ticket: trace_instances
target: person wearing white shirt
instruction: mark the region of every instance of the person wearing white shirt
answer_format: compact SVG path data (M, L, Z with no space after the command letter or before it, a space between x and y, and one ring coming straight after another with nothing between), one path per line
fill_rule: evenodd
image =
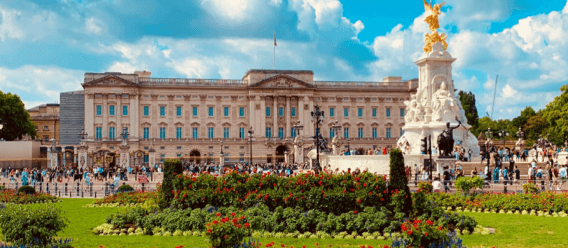
M433 192L440 192L441 188L441 184L442 185L440 181L439 182L439 178L435 178L432 184L433 188Z
M529 166L528 173L528 175L527 175L530 183L531 182L534 180L534 170L532 166Z

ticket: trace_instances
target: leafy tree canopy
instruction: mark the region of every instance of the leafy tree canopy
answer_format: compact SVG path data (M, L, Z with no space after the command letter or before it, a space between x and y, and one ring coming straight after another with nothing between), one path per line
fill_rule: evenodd
M459 91L458 96L459 94L460 101L465 113L465 115L467 119L468 124L472 126L473 129L477 128L478 124L479 117L476 105L475 95L471 92L467 93L463 91Z
M35 128L35 125L31 119L29 114L24 107L24 105L19 96L14 94L8 93L4 93L0 90L0 117L4 124L3 128L0 132L0 138L3 138L4 140L11 141L21 137L27 133L33 140L37 136L37 132Z
M551 102L550 102L542 112L542 117L549 126L546 132L550 134L550 140L554 143L560 144L565 142L564 140L568 139L568 85L563 85L560 89L562 93L558 96Z

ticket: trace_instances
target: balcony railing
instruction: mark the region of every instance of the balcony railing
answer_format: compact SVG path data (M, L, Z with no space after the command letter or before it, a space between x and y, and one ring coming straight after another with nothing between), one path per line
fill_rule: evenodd
M246 81L241 80L221 79L194 79L172 78L140 78L139 81L143 83L166 84L175 84L198 85L246 85Z

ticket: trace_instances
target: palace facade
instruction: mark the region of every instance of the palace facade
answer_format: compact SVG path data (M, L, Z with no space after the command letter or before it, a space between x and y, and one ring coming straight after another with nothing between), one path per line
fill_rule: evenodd
M122 141L121 133L125 128L128 132L128 148L132 156L129 163L133 165L148 163L148 152L155 152L156 163L168 158L180 157L194 161L213 159L218 162L222 149L226 162L249 162L251 148L254 162L269 162L282 161L285 154L294 155L294 139L298 133L297 126L302 125L303 129L299 133L306 141L304 147L310 146L315 130L310 114L317 106L326 113L320 128L323 137L330 141L335 135L344 138L340 149L377 149L389 146L394 147L397 140L401 135L404 124L405 100L409 100L411 93L415 93L418 86L418 80L402 81L400 77L387 77L381 82L356 82L314 81L314 72L305 70L250 70L240 80L204 79L152 78L149 71L138 71L132 74L114 73L85 73L84 84L84 126L89 154L95 154L103 151L117 154ZM332 128L336 121L342 128L336 133ZM252 130L253 140L249 140L249 130Z

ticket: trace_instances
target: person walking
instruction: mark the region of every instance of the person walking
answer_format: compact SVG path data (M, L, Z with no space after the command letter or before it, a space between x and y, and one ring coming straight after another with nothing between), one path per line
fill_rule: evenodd
M451 177L449 170L448 172L448 167L444 167L443 177L444 183L444 192L447 193L447 192L451 193L451 191L448 184L450 183Z

